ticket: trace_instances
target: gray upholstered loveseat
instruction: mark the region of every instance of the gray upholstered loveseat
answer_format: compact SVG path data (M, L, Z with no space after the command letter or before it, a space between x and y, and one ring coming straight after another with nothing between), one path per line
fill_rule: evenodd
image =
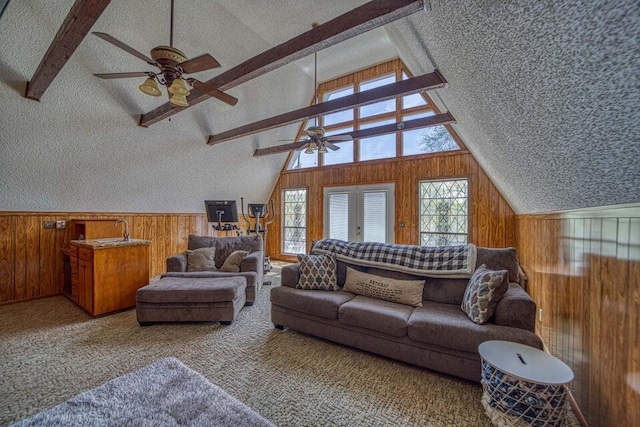
M522 287L526 279L520 267L515 248L501 249L478 248L476 265L486 264L488 268L509 271L509 288L496 307L495 313L488 323L480 325L472 322L460 307L469 279L422 277L394 271L337 261L337 282L340 287L344 285L346 266L376 275L408 280L417 278L426 280L423 293L422 307L416 307L375 299L341 290L337 291L294 289L299 279L300 264L285 266L282 271L282 286L271 289L271 318L276 328L285 327L427 368L479 382L481 373L478 345L487 340L508 340L542 349L542 342L534 332L536 309L535 303Z
M236 250L242 250L250 252L242 261L239 272L205 271L187 272L187 258L186 253L176 254L166 259L167 272L161 277L199 277L204 278L241 276L246 278L246 305L253 305L257 295L261 288L263 283L264 255L262 238L258 235L230 237L217 237L189 235L188 240L188 251L206 247L215 247L215 265L219 270L229 255Z

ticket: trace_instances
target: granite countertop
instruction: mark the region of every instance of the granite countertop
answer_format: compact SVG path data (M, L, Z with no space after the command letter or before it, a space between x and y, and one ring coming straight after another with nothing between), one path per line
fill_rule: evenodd
M115 247L147 245L151 244L151 240L133 239L128 240L130 241L125 241L120 238L103 238L105 239L85 240L71 240L70 243L79 246L89 247L93 249L98 249Z

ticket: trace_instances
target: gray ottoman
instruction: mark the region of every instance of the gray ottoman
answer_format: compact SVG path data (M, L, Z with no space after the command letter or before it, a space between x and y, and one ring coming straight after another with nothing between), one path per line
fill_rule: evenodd
M156 322L180 322L203 321L219 322L227 325L231 324L235 317L245 304L246 278L239 276L219 278L201 278L163 277L157 282L143 287L137 290L136 299L136 311L137 319L141 326L147 326Z

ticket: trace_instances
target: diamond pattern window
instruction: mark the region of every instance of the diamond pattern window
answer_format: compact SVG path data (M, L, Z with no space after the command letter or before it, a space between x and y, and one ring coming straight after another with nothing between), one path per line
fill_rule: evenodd
M293 254L306 253L306 248L307 207L307 189L288 189L283 191L283 253Z
M420 181L419 186L419 200L420 214L419 218L420 244L426 246L464 245L468 243L468 179L457 179L456 180Z

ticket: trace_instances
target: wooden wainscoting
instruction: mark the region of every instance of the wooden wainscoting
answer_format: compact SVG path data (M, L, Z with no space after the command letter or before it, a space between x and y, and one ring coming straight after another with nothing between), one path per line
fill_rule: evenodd
M350 185L360 185L391 182L395 184L395 242L402 244L419 244L418 180L446 178L468 178L470 187L469 230L469 242L479 246L498 247L515 246L515 215L510 206L475 160L471 154L466 151L389 159L385 160L290 171L283 171L271 195L276 207L276 217L269 229L267 244L267 254L276 259L293 260L290 256L282 254L282 218L280 214L282 203L282 194L285 189L308 188L307 237L307 246L313 239L321 239L323 235L323 188L327 186ZM404 227L398 227L399 222L404 222Z
M640 426L640 314L640 207L625 207L547 215L517 215L517 246L522 264L528 276L528 290L543 313L541 322L538 317L537 328L552 354L564 361L573 369L576 378L569 387L590 426Z
M12 302L53 295L61 293L63 269L63 260L60 249L68 245L71 233L70 224L71 219L107 219L124 218L129 222L131 238L151 240L150 253L150 274L154 276L165 272L165 261L168 256L186 250L188 234L213 235L213 231L208 222L205 214L88 213L72 212L0 212L0 303ZM63 220L67 222L67 227L63 229L43 229L43 222L49 220Z

